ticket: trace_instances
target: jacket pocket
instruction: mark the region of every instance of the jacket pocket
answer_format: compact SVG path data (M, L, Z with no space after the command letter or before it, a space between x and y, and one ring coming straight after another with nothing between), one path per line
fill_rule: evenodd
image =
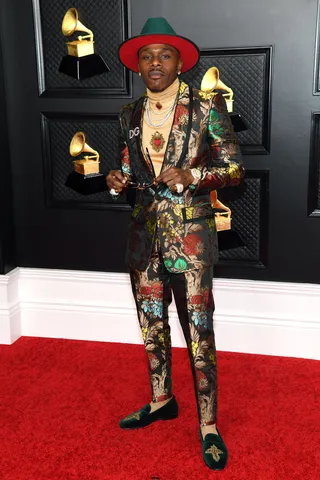
M192 223L203 220L211 218L214 218L214 210L209 202L205 202L203 203L199 203L195 205L191 206L183 207L182 210L183 223Z

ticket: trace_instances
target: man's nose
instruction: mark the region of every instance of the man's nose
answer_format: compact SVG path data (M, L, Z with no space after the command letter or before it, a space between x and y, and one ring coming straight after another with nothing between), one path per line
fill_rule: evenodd
M161 64L159 57L153 57L152 62L152 66L157 67L155 66L160 66Z

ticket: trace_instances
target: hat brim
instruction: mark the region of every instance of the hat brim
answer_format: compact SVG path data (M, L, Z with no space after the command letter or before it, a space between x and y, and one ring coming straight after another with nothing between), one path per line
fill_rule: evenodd
M120 60L126 67L135 72L138 73L138 53L141 48L151 44L164 44L172 46L178 50L183 64L181 71L182 73L186 72L195 66L198 62L200 54L197 46L191 41L183 37L171 34L146 34L130 38L121 44L119 48L119 56Z

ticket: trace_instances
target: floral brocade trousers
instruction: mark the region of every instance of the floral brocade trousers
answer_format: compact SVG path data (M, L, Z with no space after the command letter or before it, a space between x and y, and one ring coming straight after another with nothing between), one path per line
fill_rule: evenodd
M187 345L193 377L200 425L210 425L216 423L217 403L217 373L215 339L213 328L213 321L214 303L212 289L213 266L181 273L171 273L167 271L164 265L158 242L155 242L155 246L146 271L131 270L131 283L148 361L150 381L153 401L162 401L172 396L171 357L171 342L168 309L171 302L173 293L180 322Z

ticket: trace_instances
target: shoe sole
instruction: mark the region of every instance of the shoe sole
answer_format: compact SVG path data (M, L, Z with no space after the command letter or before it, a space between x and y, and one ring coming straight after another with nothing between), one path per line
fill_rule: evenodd
M175 416L172 416L164 418L158 418L154 420L146 425L137 426L129 427L122 427L120 426L121 429L126 430L131 430L136 429L145 428L149 426L157 421L161 420L162 421L174 420L174 419L178 418L178 415L173 415Z
M212 468L210 467L206 464L205 464L207 467L208 468L211 470L216 471L221 471L225 469L227 467L225 466L221 468Z

